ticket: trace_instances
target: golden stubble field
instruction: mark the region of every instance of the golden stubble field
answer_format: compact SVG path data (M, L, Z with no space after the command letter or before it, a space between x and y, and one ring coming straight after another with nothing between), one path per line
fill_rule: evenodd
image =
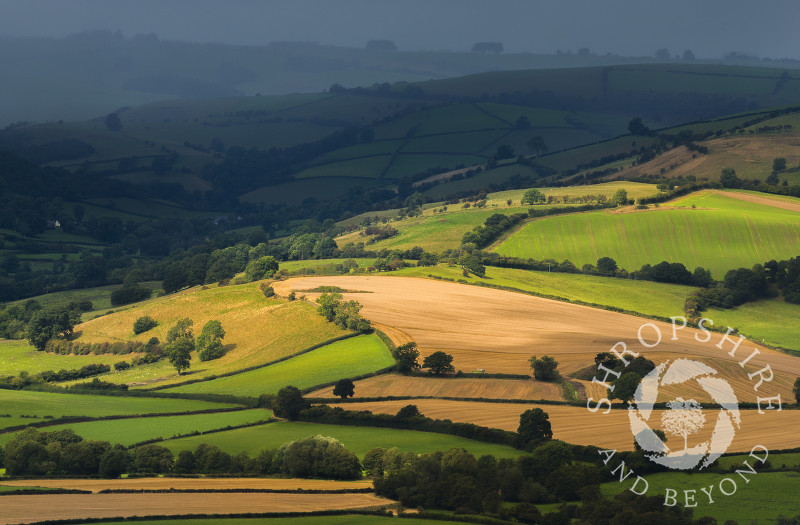
M439 349L453 355L456 369L466 371L484 368L487 373L530 373L529 358L533 355L552 355L558 360L560 373L567 375L592 365L596 353L608 351L619 341L657 364L677 358L700 360L718 371L720 376L729 381L741 402L755 402L758 395L765 397L780 394L785 403L793 398L791 385L800 374L800 360L745 340L733 358L728 354L733 344L725 343L722 350L716 347L723 334L712 333L709 342L698 342L694 336L705 336L698 330L687 328L677 332L678 340L672 341L672 325L623 314L511 292L425 279L384 276L330 276L296 278L274 284L276 291L283 295L292 290L307 290L326 285L372 293L353 293L344 295L363 304L363 315L373 321L394 328L389 335L400 342L410 339L417 342L423 357ZM760 376L748 377L769 364L775 379L755 389ZM656 326L661 334L661 342L654 348L643 347L638 340L638 331L646 322L654 325L643 329L644 341L651 345L655 340ZM708 396L697 387L673 391L702 400ZM760 352L743 367L738 364L756 349ZM603 388L588 388L590 397L603 394ZM486 388L476 386L474 398ZM420 395L432 390L428 387L420 387ZM401 384L397 389L408 390L413 387ZM308 293L307 297L313 300L317 295ZM358 385L356 393L362 395Z
M179 478L159 477L157 478L104 479L18 479L10 480L4 484L17 487L40 487L85 490L96 492L109 489L118 490L167 490L171 489L182 490L226 490L249 489L292 490L298 489L311 490L338 490L372 488L372 482L368 480L348 481L339 481L291 478Z
M425 416L435 419L446 419L513 431L517 431L520 414L526 410L537 407L548 413L555 439L559 439L571 443L620 450L633 450L634 437L630 430L628 411L616 409L605 415L602 410L592 414L587 408L561 405L544 405L420 399L371 402L341 405L348 410L368 410L374 413L394 413L407 404L415 404ZM763 445L772 451L798 447L797 429L800 429L800 410L786 410L759 415L756 410L741 410L741 424L728 452L748 452L756 445ZM708 424L690 439L701 442L709 438L713 431L715 418L713 410L705 410ZM655 411L650 419L652 428L658 428L662 411ZM676 446L683 440L678 436L668 435L668 445Z
M269 493L179 493L175 494L143 493L139 494L86 494L3 496L0 514L0 524L29 523L47 520L194 514L230 514L284 512L308 512L318 510L331 510L375 507L395 503L368 493L344 494L291 494Z

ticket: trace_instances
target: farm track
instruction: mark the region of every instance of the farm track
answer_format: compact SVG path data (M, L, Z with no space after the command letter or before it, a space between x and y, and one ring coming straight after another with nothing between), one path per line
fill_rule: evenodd
M520 414L526 410L537 407L548 413L555 439L559 439L569 443L621 450L633 450L633 442L627 409L616 409L607 414L602 414L606 407L595 413L589 412L586 407L577 407L558 405L544 405L420 399L357 403L338 405L350 410L369 410L375 413L387 413L394 414L405 405L414 404L425 416L435 419L447 419L511 431L517 431ZM794 429L800 428L800 410L787 410L760 415L754 410L741 410L742 421L728 452L749 452L757 443L771 450L795 448L798 444ZM700 433L691 438L699 442L709 439L715 425L707 424ZM682 438L668 434L667 444L675 446ZM659 423L661 411L655 411L649 421Z
M712 193L718 194L727 197L763 205L775 207L796 212L800 212L800 204L790 202L777 199L744 193L721 191L713 191Z
M142 494L90 494L3 496L0 524L27 523L49 520L171 515L301 512L364 508L387 505L394 502L369 494L300 494L266 493L181 493L175 494L146 493Z
M333 276L297 278L275 283L276 291L283 295L294 289L309 289L325 285L334 285L346 289L367 290L375 293L344 294L347 299L355 299L363 304L362 314L374 322L394 327L408 334L419 346L422 357L439 350L453 354L455 370L485 369L487 373L530 373L530 355L552 355L558 360L560 373L565 376L592 365L595 354L609 350L618 342L623 342L632 350L640 353L657 364L678 357L700 359L719 371L721 376L729 380L741 401L756 402L756 394L763 396L781 394L784 400L792 399L792 383L800 374L800 359L745 341L734 358L728 354L731 346L728 342L722 351L715 346L723 335L714 333L708 343L698 343L693 336L703 336L700 331L688 328L679 332L679 341L670 341L672 327L668 324L603 310L511 292L423 279L376 276L354 277ZM662 342L653 350L641 347L637 337L638 329L647 322L661 328ZM774 372L776 378L756 392L754 383L746 376L768 364ZM754 348L760 352L743 370L737 363L753 352ZM586 393L591 396L603 391L596 388ZM691 394L702 397L702 392L696 388Z

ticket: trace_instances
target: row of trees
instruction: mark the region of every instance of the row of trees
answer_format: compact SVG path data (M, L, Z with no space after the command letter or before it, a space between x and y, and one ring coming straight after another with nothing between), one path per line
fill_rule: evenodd
M184 449L175 457L168 448L154 444L144 445L131 449L105 441L85 440L70 429L48 432L42 432L29 428L18 433L6 444L2 458L7 474L15 476L36 475L46 476L63 475L98 476L113 479L124 473L153 475L166 473L187 474L284 475L294 477L336 479L357 479L361 477L361 466L357 457L334 438L322 436L312 436L287 443L277 449L264 450L252 458L246 453L231 455L213 445L201 444L193 451Z

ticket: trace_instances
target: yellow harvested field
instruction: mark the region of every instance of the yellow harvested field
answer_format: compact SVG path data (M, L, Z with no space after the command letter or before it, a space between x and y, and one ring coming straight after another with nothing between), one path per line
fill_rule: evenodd
M220 490L253 489L290 490L300 489L309 490L338 490L372 488L372 482L367 480L351 481L336 481L311 479L281 478L165 478L96 479L16 479L5 484L16 487L40 487L85 490L95 492L103 490L167 490L171 489L182 490Z
M744 340L734 357L728 355L734 344L725 342L722 349L716 348L723 334L711 333L708 343L695 340L706 336L701 331L688 328L678 331L678 341L672 341L672 325L614 312L511 292L432 280L389 276L332 276L296 278L274 284L276 291L284 296L292 290L306 290L325 285L334 285L344 289L368 291L373 293L344 294L347 299L355 299L363 304L363 315L373 321L396 329L389 336L400 333L416 341L423 357L439 350L453 355L456 369L466 371L484 368L487 373L530 373L529 358L533 355L553 355L559 363L559 370L564 376L592 365L596 353L610 350L620 341L630 350L640 353L657 364L680 357L704 362L731 383L741 402L756 402L757 394L763 397L780 394L785 402L793 398L792 384L800 374L800 359ZM770 366L774 379L755 390L760 376L748 377L766 366ZM654 348L643 347L638 338L639 328L648 323L641 333L647 345L655 342L657 328L661 335L661 342ZM689 389L700 400L708 397L698 388ZM743 367L738 364L755 351L760 352ZM603 389L594 387L588 395L596 395Z
M369 494L286 494L264 493L180 493L174 494L145 493L141 494L88 494L3 496L0 524L29 523L47 520L193 514L230 514L284 512L307 512L319 510L351 509L381 506L395 502Z
M132 308L85 322L76 327L77 342L147 341L153 336L164 342L169 329L181 318L188 317L194 322L193 329L195 336L199 335L204 324L213 319L220 321L226 333L224 340L226 355L213 361L201 362L194 355L191 367L191 378L196 379L206 375L224 373L262 364L292 354L316 344L348 333L317 315L314 306L302 301L287 302L280 299L266 299L256 283L249 283L243 285L193 289L143 302ZM165 362L145 367L137 367L109 376L114 382L167 384L185 380L185 376L180 376ZM133 324L140 316L150 316L159 323L157 327L138 335L132 333Z
M431 418L473 423L479 425L513 431L518 429L520 413L537 406L548 413L555 438L571 443L620 450L632 450L634 437L630 430L628 411L616 409L607 414L603 414L604 408L593 414L585 407L558 405L517 404L420 399L396 401L367 402L343 406L352 410L369 410L375 413L396 413L401 407L414 403L424 415ZM745 452L760 444L771 450L794 448L798 446L796 429L800 428L800 410L786 410L759 415L756 410L741 410L741 425L729 449L730 452ZM714 425L708 423L702 431L690 438L702 442L709 438ZM662 411L655 411L650 419L654 428L658 428ZM667 445L675 444L683 438L668 435ZM705 410L710 423L711 410Z
M532 380L494 379L456 378L451 379L416 377L412 377L395 374L387 374L369 378L355 382L356 397L407 396L456 397L497 399L556 400L563 400L561 388L558 384ZM309 393L309 397L332 398L332 386Z

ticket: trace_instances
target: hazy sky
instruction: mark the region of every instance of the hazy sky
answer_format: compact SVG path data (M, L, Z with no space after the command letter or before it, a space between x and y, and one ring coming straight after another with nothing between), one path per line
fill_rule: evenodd
M800 58L800 0L663 0L658 2L643 0L352 0L0 0L0 36L61 36L92 29L120 29L126 36L154 32L164 39L242 44L266 44L274 40L299 40L361 48L368 39L381 38L393 39L401 50L463 50L482 40L502 41L507 51L551 52L586 47L599 54L612 53L637 56L652 55L656 49L667 48L674 54L691 48L698 57L716 58L734 50L762 56Z

